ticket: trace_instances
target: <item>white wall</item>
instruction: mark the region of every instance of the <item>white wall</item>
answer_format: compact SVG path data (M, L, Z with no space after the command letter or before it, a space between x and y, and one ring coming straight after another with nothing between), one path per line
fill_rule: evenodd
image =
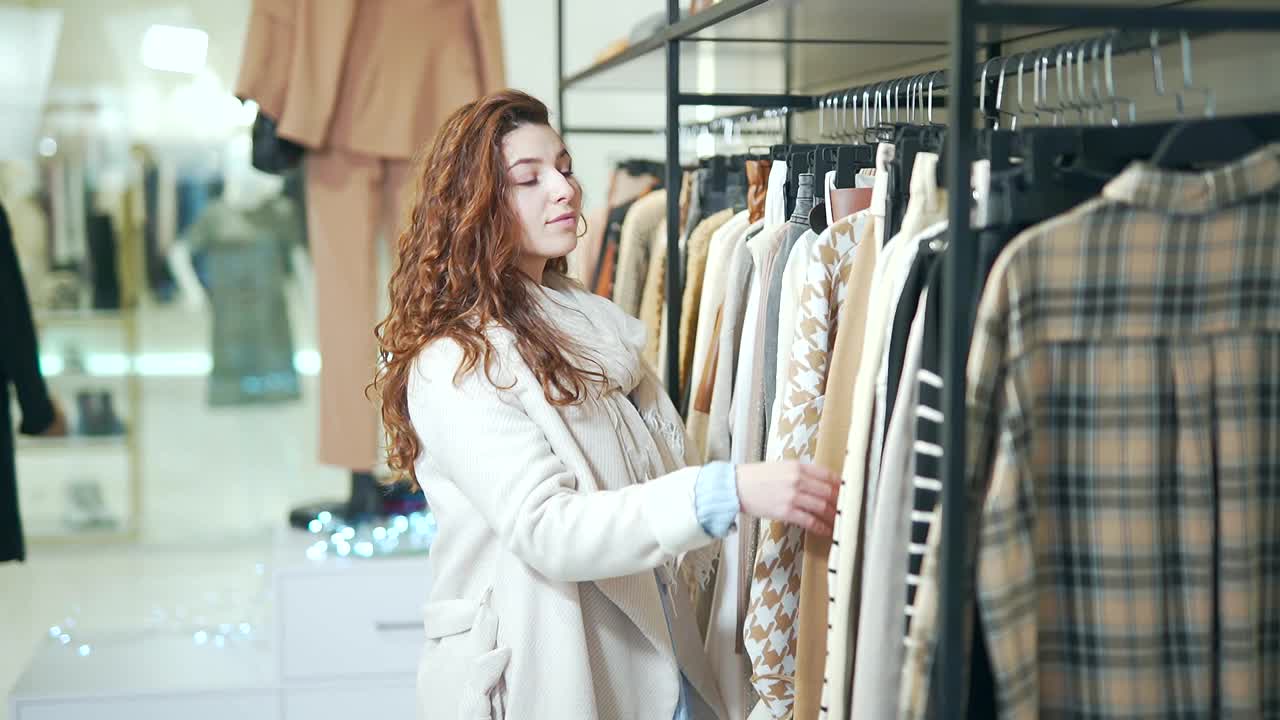
M557 105L555 0L501 0L508 85L529 92L545 101L553 112L553 123L561 112ZM596 2L588 0L563 0L565 7L565 63L567 75L591 65L599 52L616 39L627 35L635 24L645 17L666 8L662 0L636 0L632 2ZM643 157L662 160L664 147L662 137L610 136L571 134L565 140L574 156L575 171L584 188L587 208L603 203L610 170L617 161L632 157ZM663 119L662 92L644 94L584 91L571 93L566 100L570 125L643 125L659 127Z

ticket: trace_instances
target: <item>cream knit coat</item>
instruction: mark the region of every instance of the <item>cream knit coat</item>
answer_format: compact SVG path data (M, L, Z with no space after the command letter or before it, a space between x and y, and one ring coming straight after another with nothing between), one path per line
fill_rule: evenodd
M453 381L462 355L456 342L441 340L430 345L417 357L409 386L409 415L424 446L415 471L441 528L431 552L432 590L424 611L427 638L418 672L420 718L600 719L619 717L671 720L679 695L679 672L685 673L698 696L723 720L723 707L684 592L672 592L675 609L668 627L654 570L669 583L674 575L666 569L679 555L707 547L712 541L698 523L693 500L698 467L682 468L684 448L678 416L650 370L638 361L644 328L606 300L563 285L545 291L544 306L558 327L597 357L615 391L585 404L558 408L547 402L540 384L515 350L511 333L497 328L489 333L497 351L492 382L482 370Z

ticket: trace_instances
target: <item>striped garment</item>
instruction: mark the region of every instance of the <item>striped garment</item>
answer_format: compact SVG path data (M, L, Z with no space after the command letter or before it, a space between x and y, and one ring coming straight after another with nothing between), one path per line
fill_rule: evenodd
M1001 718L1065 717L1116 718L1280 717L1280 143L1212 172L1179 174L1136 163L1107 185L1101 197L1024 233L1001 255L983 293L968 362L969 474L976 541L977 603L993 669ZM939 522L929 536L906 671L916 681L904 684L904 716L924 717L936 618Z

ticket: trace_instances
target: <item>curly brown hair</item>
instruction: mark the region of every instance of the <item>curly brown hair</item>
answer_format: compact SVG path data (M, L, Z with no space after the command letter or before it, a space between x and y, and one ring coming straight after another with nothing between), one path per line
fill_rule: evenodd
M419 162L418 184L407 228L399 235L395 268L389 283L390 311L375 328L379 359L371 388L379 394L387 444L388 464L396 481L407 478L416 488L415 462L421 452L421 440L413 428L408 407L408 383L415 358L430 342L444 338L458 343L464 356L453 382L482 365L491 382L495 349L484 331L496 324L512 331L519 354L538 379L548 400L560 406L582 402L590 388L604 381L603 372L589 370L590 363L573 362L585 356L536 309L528 276L517 267L521 244L521 224L506 199L509 185L502 149L502 138L517 128L531 124L550 125L546 104L523 92L504 89L461 107L448 118ZM547 272L563 276L568 270L564 257L548 263Z

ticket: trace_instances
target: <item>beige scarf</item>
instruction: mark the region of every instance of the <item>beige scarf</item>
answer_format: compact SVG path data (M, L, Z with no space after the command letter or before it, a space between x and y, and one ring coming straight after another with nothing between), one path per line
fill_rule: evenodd
M602 392L586 401L597 403L604 408L620 441L630 477L626 484L641 483L682 468L691 463L687 450L681 418L651 368L643 361L642 356L648 332L642 322L625 314L618 306L608 300L587 292L575 282L558 274L548 273L545 286L535 288L533 295L545 314L576 346L586 357L572 359L588 370L603 370L607 383ZM709 582L719 546L717 542L686 554L678 560L681 575L689 582L705 587ZM614 478L601 484L620 487ZM638 413L626 411L625 403L632 405Z

